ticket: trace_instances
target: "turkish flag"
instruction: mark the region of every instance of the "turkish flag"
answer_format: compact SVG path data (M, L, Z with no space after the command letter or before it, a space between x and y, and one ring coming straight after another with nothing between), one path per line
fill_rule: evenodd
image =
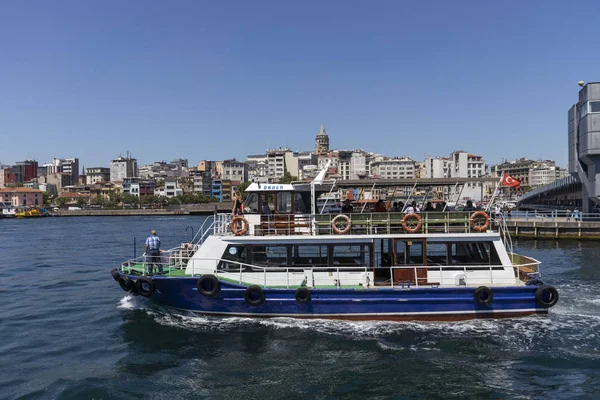
M504 173L501 181L502 185L510 187L519 187L521 182L519 180L512 177L509 174L505 173Z

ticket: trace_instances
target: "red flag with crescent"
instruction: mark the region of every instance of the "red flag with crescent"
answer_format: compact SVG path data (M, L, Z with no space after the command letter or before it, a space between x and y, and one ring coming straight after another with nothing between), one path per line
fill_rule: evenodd
M512 177L509 174L505 173L503 175L502 182L501 180L502 185L510 187L519 187L521 182L519 180Z

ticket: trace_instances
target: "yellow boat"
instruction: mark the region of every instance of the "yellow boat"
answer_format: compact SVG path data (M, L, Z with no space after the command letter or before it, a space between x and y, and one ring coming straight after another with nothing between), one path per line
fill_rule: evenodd
M48 216L48 214L38 209L24 209L14 214L16 218L27 218L40 217L44 217Z

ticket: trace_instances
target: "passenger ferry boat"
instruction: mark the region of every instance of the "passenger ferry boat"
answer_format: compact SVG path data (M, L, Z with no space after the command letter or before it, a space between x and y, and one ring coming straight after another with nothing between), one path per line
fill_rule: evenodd
M338 214L318 214L316 200L320 195L333 192L335 184L321 179L309 183L287 184L251 184L247 189L243 216L216 214L205 221L194 241L162 253L161 263L163 274L152 276L148 275L150 260L144 256L125 261L120 267L112 270L112 275L124 291L141 295L168 307L212 315L230 316L318 318L358 320L455 320L512 317L546 313L558 300L558 291L541 280L537 259L511 253L510 241L501 230L501 221L493 221L486 212L433 212L409 214L391 212Z

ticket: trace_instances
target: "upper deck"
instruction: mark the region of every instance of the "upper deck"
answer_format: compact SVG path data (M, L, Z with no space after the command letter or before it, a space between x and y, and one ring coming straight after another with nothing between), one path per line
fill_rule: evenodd
M234 218L227 214L217 214L215 218L215 234L244 236L309 235L313 236L322 235L425 234L467 234L487 232L498 230L499 224L484 212L426 212L413 214L398 212L377 212L373 213L306 214L302 213L289 214L283 213L264 214L260 213L247 214Z

